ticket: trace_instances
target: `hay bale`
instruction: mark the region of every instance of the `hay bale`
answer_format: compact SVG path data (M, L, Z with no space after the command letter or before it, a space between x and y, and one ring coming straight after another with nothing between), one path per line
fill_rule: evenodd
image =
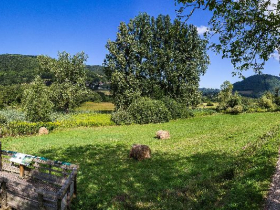
M169 139L170 137L170 133L168 131L160 130L156 132L156 137L159 139Z
M38 133L40 134L38 135L47 135L49 132L47 128L46 127L42 127L40 128Z
M151 158L151 152L150 148L146 145L134 144L131 149L130 152L129 157L132 158L133 158L140 161L141 160L149 158Z

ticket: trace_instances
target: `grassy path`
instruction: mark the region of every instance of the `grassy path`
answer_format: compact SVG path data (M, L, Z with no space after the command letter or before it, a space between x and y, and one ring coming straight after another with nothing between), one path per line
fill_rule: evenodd
M264 201L277 159L278 149L280 142L279 137L280 113L253 113L255 114L229 115L220 115L201 117L175 121L163 124L157 124L88 128L82 128L59 130L53 132L47 136L36 136L2 139L3 149L18 151L24 153L38 155L53 159L76 163L80 164L80 170L78 176L78 198L74 203L74 209L261 209ZM128 155L130 148L133 143L139 143L149 145L152 151L152 159L139 162L129 159ZM161 141L154 138L155 132L160 129L170 130L171 139Z

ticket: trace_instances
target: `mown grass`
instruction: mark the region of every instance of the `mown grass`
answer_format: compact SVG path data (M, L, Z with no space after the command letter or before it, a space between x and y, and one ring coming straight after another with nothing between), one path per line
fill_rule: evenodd
M102 111L100 112L105 111L113 111L114 109L115 108L113 103L107 102L102 102L98 103L92 102L86 102L82 104L81 105L80 107L75 110L80 111Z
M74 200L73 209L221 209L262 209L264 201L275 166L278 154L280 113L252 113L254 114L231 115L217 115L191 118L162 124L139 125L87 128L63 129L57 130L46 136L36 136L17 138L6 138L1 141L4 149L42 156L53 159L76 163L80 165L78 177L78 197ZM152 158L139 162L128 158L129 151L133 143L148 144L152 151ZM160 129L170 130L171 140L159 140L154 138L155 132Z

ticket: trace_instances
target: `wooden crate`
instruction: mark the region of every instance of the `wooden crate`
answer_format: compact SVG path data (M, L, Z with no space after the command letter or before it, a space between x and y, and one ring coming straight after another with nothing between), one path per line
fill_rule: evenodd
M0 197L1 209L4 209L8 207L20 210L35 210L39 209L52 210L63 210L70 207L71 200L77 195L77 175L78 165L64 162L51 160L41 157L25 155L32 158L32 162L28 165L24 165L13 162L11 162L11 158L21 153L10 151L2 150L0 141Z

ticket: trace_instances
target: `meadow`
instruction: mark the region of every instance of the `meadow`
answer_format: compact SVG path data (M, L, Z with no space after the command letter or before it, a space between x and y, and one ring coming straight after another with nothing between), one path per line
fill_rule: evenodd
M275 167L278 156L278 148L280 141L279 125L280 121L280 113L267 113L255 113L235 115L216 114L209 116L198 116L193 118L178 120L160 124L67 128L59 128L44 136L9 137L1 139L3 149L41 156L55 160L61 160L81 165L78 175L78 196L73 202L73 209L262 209ZM128 157L131 145L136 143L148 145L152 151L152 158L138 162ZM161 129L168 130L171 134L171 140L159 140L155 138L155 132Z

